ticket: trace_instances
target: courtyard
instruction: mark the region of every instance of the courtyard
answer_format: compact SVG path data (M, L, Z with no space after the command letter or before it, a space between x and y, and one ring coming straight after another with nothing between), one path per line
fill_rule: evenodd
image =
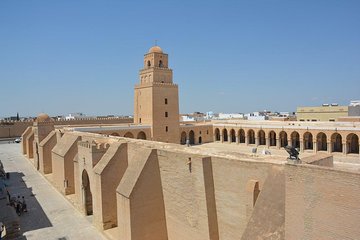
M28 212L24 213L19 217L20 229L24 239L34 240L43 239L59 239L63 240L78 239L106 239L91 223L91 218L86 218L79 213L69 202L66 198L59 193L29 162L21 153L20 144L12 143L2 143L0 146L0 159L4 165L5 171L10 173L10 178L8 181L8 190L12 196L24 196L27 204Z

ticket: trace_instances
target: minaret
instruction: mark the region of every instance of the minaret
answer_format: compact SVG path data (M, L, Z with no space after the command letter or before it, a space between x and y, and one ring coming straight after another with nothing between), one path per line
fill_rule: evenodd
M151 140L164 142L179 143L179 113L178 86L172 82L172 70L168 68L168 56L159 46L155 46L150 49L148 53L144 55L144 68L139 72L140 83L135 86L134 113L134 123L136 124L151 125Z

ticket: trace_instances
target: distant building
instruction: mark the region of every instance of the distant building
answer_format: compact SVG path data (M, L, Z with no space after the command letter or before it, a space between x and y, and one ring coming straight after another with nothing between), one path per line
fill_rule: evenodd
M65 116L65 119L68 120L80 119L85 117L86 116L82 113L71 113L67 116Z
M244 115L244 118L248 120L257 120L255 121L262 120L268 120L268 117L265 112L254 112L252 113L248 113Z
M300 121L336 121L340 118L352 116L360 116L360 101L351 101L350 106L340 106L336 103L328 104L323 104L322 106L312 107L297 107L297 120Z
M219 113L218 118L219 119L223 120L224 119L242 119L244 118L244 114L240 113Z

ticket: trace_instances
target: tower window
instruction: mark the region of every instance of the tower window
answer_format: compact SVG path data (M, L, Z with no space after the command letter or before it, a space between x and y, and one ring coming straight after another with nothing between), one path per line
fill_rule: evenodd
M167 106L168 102L168 99L166 97L165 99L165 103Z
M165 117L168 117L168 112L165 112Z
M151 66L151 62L149 61L147 61L147 66L150 67Z
M139 123L141 123L141 118L139 118Z
M168 132L168 126L166 126L165 131Z
M159 67L163 67L163 63L161 59L159 62Z

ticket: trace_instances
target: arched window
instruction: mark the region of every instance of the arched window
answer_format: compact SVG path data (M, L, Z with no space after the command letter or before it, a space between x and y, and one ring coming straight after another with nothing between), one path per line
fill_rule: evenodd
M161 59L159 62L159 67L163 67L163 63Z
M311 133L310 132L306 132L303 136L304 144L304 149L306 150L310 149L309 150L313 149L313 137Z
M327 137L325 133L321 132L319 134L318 132L317 139L317 150L320 151L327 151Z
M255 135L254 130L250 129L248 132L248 137L247 135L248 140L248 144L255 144Z
M215 141L220 141L220 131L217 127L215 130Z
M331 138L332 150L332 152L342 152L342 136L340 134L336 133L334 133Z
M266 143L265 132L262 130L261 129L258 133L259 145L266 145Z
M281 131L283 132L280 132L280 147L284 147L288 145L287 133L285 131Z
M150 67L151 65L151 63L148 59L147 64L147 66Z

